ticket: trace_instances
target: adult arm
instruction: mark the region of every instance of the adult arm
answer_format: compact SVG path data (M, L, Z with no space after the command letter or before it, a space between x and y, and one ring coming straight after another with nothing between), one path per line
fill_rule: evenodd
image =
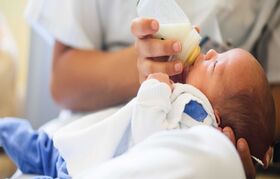
M116 52L104 52L96 50L81 50L72 48L58 41L55 42L52 69L51 88L52 96L57 103L66 108L76 111L91 111L100 109L122 103L127 101L136 95L137 90L139 86L138 73L136 65L136 52L133 46Z

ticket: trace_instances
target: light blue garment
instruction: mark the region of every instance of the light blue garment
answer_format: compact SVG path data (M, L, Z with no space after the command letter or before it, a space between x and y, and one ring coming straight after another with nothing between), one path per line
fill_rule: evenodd
M49 138L47 134L42 131L34 131L30 125L27 121L20 119L10 118L0 119L0 145L23 173L45 175L36 177L37 178L45 178L47 176L51 178L70 178L67 171L64 160L59 154L57 149L53 147L53 139Z

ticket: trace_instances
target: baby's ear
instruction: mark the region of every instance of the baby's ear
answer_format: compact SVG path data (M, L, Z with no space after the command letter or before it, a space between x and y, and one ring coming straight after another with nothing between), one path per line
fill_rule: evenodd
M221 122L220 114L218 110L216 109L214 109L214 113L218 127L220 126Z

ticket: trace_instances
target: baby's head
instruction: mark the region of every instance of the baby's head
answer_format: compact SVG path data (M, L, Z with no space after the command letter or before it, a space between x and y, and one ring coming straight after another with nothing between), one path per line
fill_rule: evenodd
M251 154L262 160L269 146L272 145L273 141L275 125L275 112L273 100L265 73L260 65L254 57L249 53L241 49L235 49L219 54L212 49L205 55L200 55L194 64L189 69L186 76L186 83L193 85L202 91L206 95L213 106L218 123L220 127L230 126L233 129L237 138L242 137L246 139L250 147Z

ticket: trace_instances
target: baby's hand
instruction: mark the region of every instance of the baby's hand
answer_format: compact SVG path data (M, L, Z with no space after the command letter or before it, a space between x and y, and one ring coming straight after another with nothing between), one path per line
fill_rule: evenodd
M149 77L146 79L155 79L159 81L167 84L171 89L172 91L174 87L173 86L173 82L169 77L167 74L163 73L153 73L147 76Z

